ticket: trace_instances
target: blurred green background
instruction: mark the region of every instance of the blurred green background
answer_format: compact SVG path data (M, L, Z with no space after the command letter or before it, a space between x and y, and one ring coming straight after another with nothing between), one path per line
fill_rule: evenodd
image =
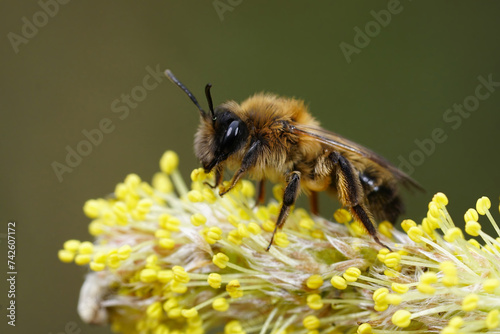
M85 200L109 194L128 173L135 172L148 181L158 169L158 159L167 148L180 154L182 174L187 178L192 169L199 166L193 154L192 141L198 122L198 111L180 90L165 79L126 114L122 95L139 94L148 68L171 69L199 98L204 106L203 87L208 82L212 82L215 104L231 98L240 101L257 91L269 91L306 100L312 112L324 126L371 148L398 165L401 157L418 162L411 175L427 189L426 194L405 195L408 208L407 216L419 221L426 213L428 202L436 191L444 191L450 199L449 208L458 223L462 224L463 214L483 194L492 198L494 216L498 217L499 182L497 145L500 138L500 90L492 92L467 118L442 119L448 109L474 95L480 76L500 82L500 22L498 18L500 3L492 1L441 2L427 1L341 1L235 1L131 1L81 2L73 1L48 8L53 17L41 14L42 8L38 1L9 1L0 3L2 40L1 57L1 214L0 247L4 265L7 257L5 235L9 219L17 221L17 327L6 326L7 287L3 278L0 286L1 332L34 333L64 333L68 322L75 322L82 333L106 333L109 329L86 326L76 314L77 297L86 270L78 266L59 263L56 252L68 238L88 240L88 219L81 213ZM65 165L66 145L74 149L85 137L82 131L98 128L100 120L111 119L113 129L71 172L63 174L60 183L52 167L54 160ZM436 128L441 128L447 141L435 144L434 152L424 155L414 141L427 142ZM339 203L323 197L322 213L329 218ZM342 42L359 48L346 59L340 47ZM367 26L372 37L355 39L357 26L363 32ZM24 26L35 19L39 26L37 33ZM370 22L375 20L373 12L385 20L384 27ZM389 23L383 11L389 7L394 12Z

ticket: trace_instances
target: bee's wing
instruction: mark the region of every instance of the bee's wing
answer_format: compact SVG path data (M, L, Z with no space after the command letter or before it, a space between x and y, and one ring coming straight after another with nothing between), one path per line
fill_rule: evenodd
M311 126L300 124L294 124L292 127L292 131L315 139L326 146L339 151L347 151L367 158L390 171L397 180L406 187L417 189L421 191L425 190L414 180L384 158L372 151L335 133L328 131L318 126Z

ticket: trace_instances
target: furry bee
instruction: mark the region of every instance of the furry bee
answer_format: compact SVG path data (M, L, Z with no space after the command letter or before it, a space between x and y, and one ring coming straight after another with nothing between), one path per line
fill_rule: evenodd
M337 134L323 129L311 115L302 100L280 97L272 94L258 93L239 104L230 100L214 108L210 91L212 85L206 84L205 91L210 113L204 111L194 96L168 69L165 75L187 94L200 111L201 121L195 136L194 150L206 173L215 170L215 184L210 187L220 186L219 191L221 197L232 189L245 174L260 182L257 203L262 203L264 199L265 180L285 185L283 199L272 237L267 250L271 247L275 233L285 222L292 206L302 190L309 196L312 214L318 215L318 205L317 192L326 191L337 196L341 204L349 209L355 220L360 221L375 241L383 247L387 247L379 240L375 226L374 219L394 222L405 208L398 191L398 185L422 189L417 183L382 157L368 149ZM221 186L225 167L235 172L227 187Z

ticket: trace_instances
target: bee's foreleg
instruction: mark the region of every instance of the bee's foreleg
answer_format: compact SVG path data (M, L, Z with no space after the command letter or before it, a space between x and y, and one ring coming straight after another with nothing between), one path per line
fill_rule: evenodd
M364 203L364 193L358 175L349 161L339 153L332 153L332 160L338 164L337 175L337 190L342 204L350 208L350 210L356 220L361 222L372 237L378 244L389 249L389 248L380 241L377 235L377 231L374 225L372 216Z
M319 206L318 197L318 193L312 190L309 196L310 208L312 214L318 216L319 214Z
M272 235L271 240L266 250L267 251L269 250L273 242L274 236L278 229L282 227L286 220L289 214L291 206L293 206L295 202L299 192L300 188L300 172L294 171L289 174L288 182L283 195L283 200L278 218Z
M217 165L219 166L215 167L215 185L211 185L209 182L205 182L203 183L213 189L220 185L222 181L224 173L224 169L221 165Z
M236 173L233 176L228 187L220 190L219 195L222 196L231 190L237 183L240 179L248 170L248 169L254 165L261 150L261 143L258 139L252 143L250 147L245 154L240 167Z

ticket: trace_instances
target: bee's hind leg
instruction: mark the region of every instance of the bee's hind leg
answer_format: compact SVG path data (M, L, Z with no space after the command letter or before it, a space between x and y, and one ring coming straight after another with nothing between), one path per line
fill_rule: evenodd
M295 202L299 192L300 188L300 172L294 171L289 174L288 181L287 185L284 191L283 200L278 218L269 244L265 251L268 251L272 245L276 231L284 225L289 214L291 206L293 206Z
M332 161L337 164L337 190L342 204L350 208L350 210L356 220L362 223L372 238L380 245L391 250L391 249L380 241L377 235L377 231L373 222L373 218L367 207L363 203L364 195L361 183L350 162L340 154L334 151L331 155Z
M265 185L265 179L263 178L259 181L258 190L258 194L255 203L254 208L258 206L263 204L265 200L265 194L266 190Z

